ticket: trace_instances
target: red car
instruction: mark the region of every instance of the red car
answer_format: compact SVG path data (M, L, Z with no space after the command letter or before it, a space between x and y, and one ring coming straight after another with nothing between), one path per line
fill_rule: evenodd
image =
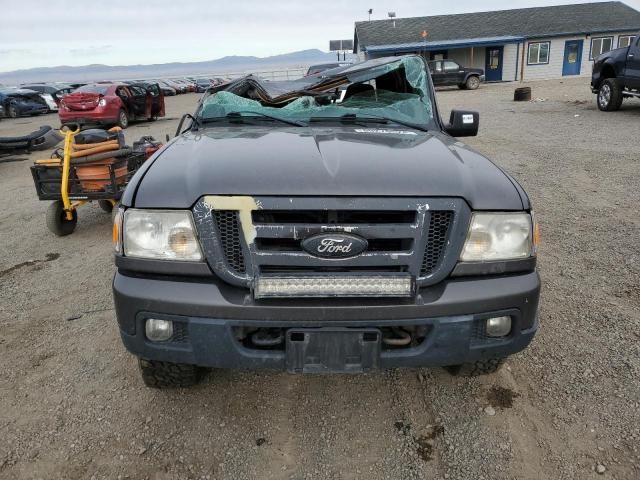
M112 83L99 83L84 85L73 92L62 97L58 114L62 125L72 124L91 125L117 125L125 129L132 120L153 120L165 115L164 97L158 84L141 82L136 84Z

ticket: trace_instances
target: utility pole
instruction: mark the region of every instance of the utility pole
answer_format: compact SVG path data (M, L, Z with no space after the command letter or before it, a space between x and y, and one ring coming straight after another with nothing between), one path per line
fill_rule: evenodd
M368 19L370 23L371 20L371 16L373 12L373 9L370 8L368 11L369 18Z

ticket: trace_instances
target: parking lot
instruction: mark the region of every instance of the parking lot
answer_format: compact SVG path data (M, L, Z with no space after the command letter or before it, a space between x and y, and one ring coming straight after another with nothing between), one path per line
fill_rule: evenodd
M93 204L80 209L76 233L58 239L45 228L46 202L38 202L29 169L32 160L49 156L38 152L0 163L0 365L0 478L173 479L192 478L471 479L606 478L631 479L640 477L640 217L640 155L638 144L640 101L628 99L618 113L600 113L584 77L563 81L532 82L533 101L513 103L514 84L484 85L477 91L441 90L437 96L443 118L456 106L480 111L480 135L467 142L512 174L530 195L543 231L538 263L543 283L540 314L541 328L530 348L510 359L498 374L472 379L452 377L443 370L393 370L358 376L294 376L283 373L212 371L201 385L187 390L150 390L141 383L134 358L125 352L118 335L110 290L113 273L110 216ZM167 98L167 116L159 121L133 124L125 131L128 143L150 133L159 139L174 133L180 114L193 111L198 94ZM0 120L0 136L24 135L43 124L58 125L56 114L39 117Z

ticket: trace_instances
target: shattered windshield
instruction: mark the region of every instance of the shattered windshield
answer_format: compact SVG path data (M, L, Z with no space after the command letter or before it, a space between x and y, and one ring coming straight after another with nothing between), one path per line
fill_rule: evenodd
M433 110L424 61L418 55L377 59L333 69L297 80L280 82L263 80L253 76L244 77L218 89L213 89L203 99L195 115L202 124L228 119L249 118L259 120L279 121L300 125L306 125L312 122L342 122L346 121L380 123L393 122L424 129L428 128L433 120Z

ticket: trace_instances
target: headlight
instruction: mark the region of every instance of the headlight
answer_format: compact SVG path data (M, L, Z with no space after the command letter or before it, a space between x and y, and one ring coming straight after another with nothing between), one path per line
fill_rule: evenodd
M148 258L167 260L200 261L203 257L196 235L191 212L187 211L169 211L129 209L124 212L123 238L124 254L129 257Z
M532 216L528 213L478 213L473 214L466 241L460 259L462 261L495 261L527 258L534 253L532 242Z

